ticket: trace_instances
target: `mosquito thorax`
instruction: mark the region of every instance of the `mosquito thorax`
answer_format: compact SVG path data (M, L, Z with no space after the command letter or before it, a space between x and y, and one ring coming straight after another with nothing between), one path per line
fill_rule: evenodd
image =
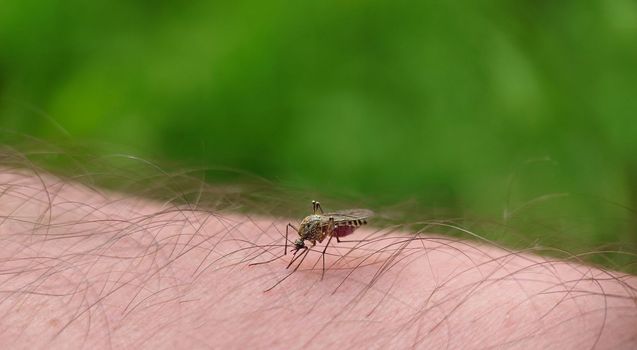
M299 235L303 238L307 239L307 237L313 235L315 230L320 226L321 219L321 215L310 215L305 217L303 221L301 222L301 226L299 231Z
M312 224L316 222L320 222L321 220L321 215L318 215L314 214L306 217L304 219L301 224L301 225L305 225Z

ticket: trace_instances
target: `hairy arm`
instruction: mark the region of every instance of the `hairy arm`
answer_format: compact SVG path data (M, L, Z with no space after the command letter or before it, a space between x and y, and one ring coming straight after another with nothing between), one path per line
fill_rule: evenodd
M248 264L273 259L283 254L286 220L226 212L211 212L188 206L160 203L119 193L110 193L33 172L0 168L0 347L5 348L307 348L442 348L633 348L637 346L637 277L585 266L573 261L550 260L530 254L425 234L416 236L397 231L363 228L347 238L356 242L330 243L324 268L319 245L286 269L292 255L252 267Z

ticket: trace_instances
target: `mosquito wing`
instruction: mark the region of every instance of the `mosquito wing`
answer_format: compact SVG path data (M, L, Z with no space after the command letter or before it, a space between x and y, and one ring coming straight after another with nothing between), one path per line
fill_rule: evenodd
M334 218L335 223L357 220L364 220L374 215L373 211L366 209L352 209L348 210L345 210L332 213L327 213L323 215Z
M327 217L330 217L334 219L335 226L333 234L338 237L346 236L354 232L355 229L363 225L367 224L367 219L375 214L370 210L364 209L352 209L350 210L345 210L337 212L323 214Z

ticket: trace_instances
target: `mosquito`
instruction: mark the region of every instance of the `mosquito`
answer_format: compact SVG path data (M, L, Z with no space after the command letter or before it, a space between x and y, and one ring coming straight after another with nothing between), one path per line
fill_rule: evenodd
M294 262L300 258L301 260L293 272L297 270L309 252L309 249L305 242L310 242L312 248L318 243L322 243L328 236L329 238L322 252L323 266L323 274L325 270L325 254L328 247L333 238L336 238L337 242L342 242L340 238L351 234L360 226L367 224L367 219L374 215L373 211L366 209L353 209L345 210L329 213L324 213L320 203L313 200L312 205L313 214L305 217L302 221L298 229L289 222L286 227L286 240L283 256L287 255L289 230L291 228L298 233L299 238L294 241L292 251L294 256L286 268L289 268ZM250 264L251 265L257 265L267 263L282 257L282 256L268 261Z

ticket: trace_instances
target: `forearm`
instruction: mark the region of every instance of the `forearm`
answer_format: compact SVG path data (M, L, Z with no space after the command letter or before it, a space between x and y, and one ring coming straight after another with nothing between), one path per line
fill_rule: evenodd
M34 348L112 347L117 348L183 348L352 347L487 347L518 346L540 348L630 347L637 345L636 278L581 265L435 236L361 229L350 238L359 242L333 244L326 251L326 271L322 271L321 248L309 253L296 272L296 263L286 270L290 255L265 265L247 266L282 254L286 221L265 217L255 218L233 213L213 212L98 191L46 177L0 170L0 292L0 344Z

